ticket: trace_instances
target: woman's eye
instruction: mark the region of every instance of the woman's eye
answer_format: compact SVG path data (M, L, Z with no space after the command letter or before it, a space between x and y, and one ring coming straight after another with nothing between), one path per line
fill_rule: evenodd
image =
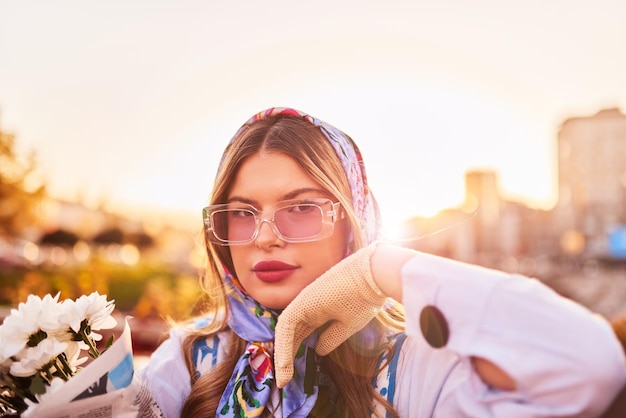
M300 213L304 213L313 210L314 206L309 204L304 204L300 205L296 205L292 206L291 211L293 212Z
M235 209L231 210L231 216L235 218L242 218L249 217L253 217L254 215L251 211L243 209L239 210L238 209Z

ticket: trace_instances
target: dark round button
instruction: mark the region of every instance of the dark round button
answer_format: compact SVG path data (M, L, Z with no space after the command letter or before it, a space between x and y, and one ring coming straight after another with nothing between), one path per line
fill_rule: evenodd
M449 330L447 322L442 312L437 307L429 305L424 307L420 316L420 323L421 331L426 341L434 348L441 348L447 344L449 336Z

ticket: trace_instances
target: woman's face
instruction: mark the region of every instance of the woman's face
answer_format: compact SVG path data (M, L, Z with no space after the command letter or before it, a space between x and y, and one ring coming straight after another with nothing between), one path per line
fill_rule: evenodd
M236 276L246 291L257 301L268 308L279 309L285 308L302 289L343 258L347 247L348 231L348 221L344 219L336 222L332 236L317 241L295 243L285 242L278 237L267 222L262 222L255 241L242 245L232 245L230 249ZM325 198L337 201L317 183L291 158L282 153L262 151L247 158L242 164L233 182L227 201L250 203L261 212L261 218L272 218L272 208L276 203L290 199Z

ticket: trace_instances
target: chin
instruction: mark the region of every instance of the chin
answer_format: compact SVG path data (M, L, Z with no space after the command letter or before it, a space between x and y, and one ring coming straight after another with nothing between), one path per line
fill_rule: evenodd
M285 308L288 304L289 303L277 302L272 302L263 303L261 302L262 305L269 309L277 310L281 310Z
M258 302L265 307L271 309L277 310L281 310L285 308L289 303L289 301L287 300L279 299L274 296L276 295L272 295L275 297L257 299Z
M277 310L281 310L287 307L292 300L297 296L297 293L293 294L284 289L272 289L272 290L258 294L250 295L263 306L269 309Z

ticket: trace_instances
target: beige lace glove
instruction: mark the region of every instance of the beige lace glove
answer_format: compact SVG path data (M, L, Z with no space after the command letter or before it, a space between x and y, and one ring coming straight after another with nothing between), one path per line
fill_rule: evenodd
M319 355L326 355L355 333L364 328L383 306L386 297L375 284L371 272L370 259L376 248L377 242L359 250L332 267L313 282L303 289L279 316L275 334L274 360L277 385L282 388L292 379L294 357L302 341L316 329L327 323L329 325L319 336L316 351Z

